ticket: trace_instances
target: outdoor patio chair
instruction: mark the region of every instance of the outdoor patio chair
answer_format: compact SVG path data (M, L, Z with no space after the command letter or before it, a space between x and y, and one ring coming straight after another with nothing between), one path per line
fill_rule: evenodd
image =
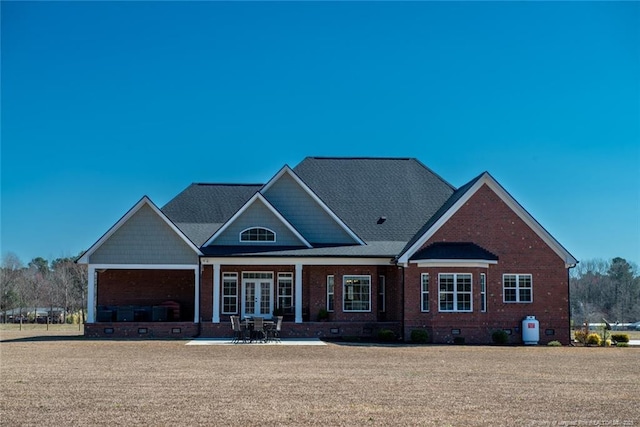
M264 326L264 317L253 317L253 324L252 341L259 341L266 342L267 338L266 332Z
M246 329L242 325L238 316L231 316L232 329L234 332L234 337L232 341L234 343L239 343L240 341L245 342L247 341L246 333Z
M283 316L277 316L276 319L276 323L271 327L267 330L267 336L268 340L272 340L276 342L281 342L280 335L281 328L282 324Z

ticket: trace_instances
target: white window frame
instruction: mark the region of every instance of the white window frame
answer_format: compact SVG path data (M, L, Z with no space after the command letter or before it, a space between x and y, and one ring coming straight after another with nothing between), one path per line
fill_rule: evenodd
M327 275L326 281L327 285L326 289L327 295L326 304L326 308L328 312L334 312L335 303L334 299L335 285L334 275Z
M481 312L486 312L487 310L487 302L486 281L486 274L484 273L480 273L480 285L481 307Z
M345 275L343 278L343 312L371 312L371 275ZM356 300L352 297L355 296L353 288L354 286L367 287L368 289L367 296L367 300ZM348 300L358 302L367 306L367 308L363 309L347 309L346 307ZM366 283L356 284L352 284L350 290L348 281L366 281ZM360 291L359 296L365 295Z
M241 310L242 316L247 314L246 300L247 296L246 285L247 282L253 282L257 284L262 283L269 283L269 307L268 311L272 313L275 306L274 296L275 276L274 272L270 271L242 271L242 282L241 280L242 287ZM262 290L260 286L256 286L255 290L257 296L257 292L261 292ZM258 307L262 308L261 306L264 302L262 299L262 295L260 295L260 302ZM254 313L255 311L255 305L254 307Z
M429 284L430 278L429 273L421 273L421 312L429 312ZM425 296L426 298L426 307L425 304Z
M378 291L379 299L381 302L381 304L379 304L378 311L383 313L386 312L386 276L382 275L379 275Z
M239 241L243 243L272 243L276 242L276 232L268 228L264 227L250 227L243 230L239 232ZM243 234L252 230L265 231L271 233L274 239L270 240L257 240L243 239ZM267 232L266 236L270 236Z
M439 273L438 278L438 306L439 312L473 312L473 275L470 273ZM443 292L441 288L441 284L443 276L453 276L453 292L448 291ZM469 291L458 291L458 276L468 276L470 288ZM453 294L453 309L442 309L442 294ZM469 310L462 310L458 309L459 295L469 295Z
M507 273L503 275L503 303L533 303L533 278L532 274L519 274ZM515 290L515 300L507 300L506 295L506 289L511 289ZM521 291L527 289L529 290L530 300L521 300ZM515 286L511 286L507 287L506 282L507 277L515 277ZM529 283L529 287L521 286L521 278L524 279L525 277L528 278Z
M293 273L289 272L280 272L277 276L276 306L276 309L280 309L286 314L294 314L294 282ZM281 294L281 283L288 283L288 287L290 288L290 294L286 295ZM281 298L289 300L289 305L285 307L281 307Z
M238 273L223 273L222 284L222 314L236 314L238 311ZM235 282L235 294L226 294L227 289L232 289L225 287L227 283L231 284L231 283ZM224 310L228 304L224 301L228 301L234 301L228 305L234 305L235 310L231 311Z

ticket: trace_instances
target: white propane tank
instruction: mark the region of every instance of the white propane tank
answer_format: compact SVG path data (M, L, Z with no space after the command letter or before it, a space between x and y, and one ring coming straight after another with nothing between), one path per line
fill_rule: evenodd
M535 316L527 316L522 322L522 335L523 341L525 345L537 345L539 342L539 322L535 318Z

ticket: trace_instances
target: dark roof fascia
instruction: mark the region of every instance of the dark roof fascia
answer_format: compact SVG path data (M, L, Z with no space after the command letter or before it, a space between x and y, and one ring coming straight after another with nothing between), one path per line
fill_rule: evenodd
M267 244L263 246L236 245L201 247L204 257L279 257L284 258L288 257L305 258L350 258L373 259L385 258L392 261L397 253L398 249L404 245L404 242L375 242L369 245L318 245L312 248L308 248L299 246L279 246Z
M436 242L416 252L410 259L410 261L423 260L475 260L498 261L498 256L476 244L472 242Z
M305 246L260 246L256 245L252 246L217 246L205 246L201 248L201 251L205 257L212 256L256 256L266 252L283 251L307 249Z

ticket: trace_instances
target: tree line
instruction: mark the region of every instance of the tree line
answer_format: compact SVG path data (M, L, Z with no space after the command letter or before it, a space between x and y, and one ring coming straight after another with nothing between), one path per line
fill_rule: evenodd
M65 322L75 321L83 323L86 306L87 276L87 266L75 263L75 258L57 258L50 262L41 257L34 258L26 265L13 253L8 253L3 256L0 268L0 317L4 323L20 318L26 321L39 321L37 310L44 310L48 312L48 321Z
M610 323L629 323L640 321L640 276L636 265L631 264L622 258L617 257L610 260L595 259L581 262L571 270L570 283L570 296L572 316L575 326L585 323L600 323L604 318Z
M82 320L86 309L87 281L87 266L75 263L75 258L57 258L50 262L41 257L34 258L25 266L15 254L7 253L3 257L0 269L0 311L3 321L8 321L7 310L19 309L19 313L35 312L37 308L62 308L65 321L73 313L80 313ZM589 260L581 262L574 268L570 270L570 300L572 320L578 325L587 322L601 322L603 318L611 322L627 323L640 321L640 277L637 266L629 263L625 259L617 257L610 260Z

